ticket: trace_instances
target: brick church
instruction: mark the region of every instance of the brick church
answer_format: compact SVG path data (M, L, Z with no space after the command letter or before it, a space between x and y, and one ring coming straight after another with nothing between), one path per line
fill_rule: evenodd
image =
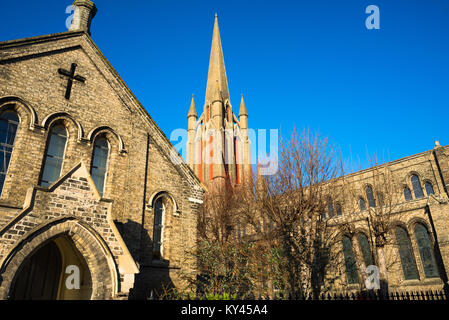
M196 266L187 251L195 246L196 238L197 211L205 189L194 173L183 161L180 155L171 153L173 146L94 43L90 35L90 24L96 13L96 6L90 0L77 0L73 3L78 7L70 29L66 32L0 43L0 137L1 141L0 192L0 299L107 299L146 298L152 289L160 289L161 284L180 286L179 273L193 271Z

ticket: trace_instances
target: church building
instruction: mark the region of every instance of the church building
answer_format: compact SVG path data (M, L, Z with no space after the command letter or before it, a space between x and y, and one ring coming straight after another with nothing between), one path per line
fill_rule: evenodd
M181 273L194 272L197 264L188 252L196 243L197 214L205 189L195 174L177 153L172 152L173 146L95 44L90 36L90 25L97 11L94 3L88 0L75 0L74 5L77 9L70 29L65 32L17 40L0 42L0 295L0 299L142 299L164 287L182 287Z

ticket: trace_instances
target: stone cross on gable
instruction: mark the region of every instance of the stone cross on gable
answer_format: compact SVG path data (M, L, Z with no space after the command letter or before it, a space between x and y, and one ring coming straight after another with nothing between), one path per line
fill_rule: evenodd
M73 80L79 81L83 83L87 80L83 77L79 75L75 75L75 71L77 66L77 64L73 63L72 62L70 71L65 70L61 68L58 69L58 73L60 74L68 77L68 81L66 90L65 97L68 101L70 99L73 82Z

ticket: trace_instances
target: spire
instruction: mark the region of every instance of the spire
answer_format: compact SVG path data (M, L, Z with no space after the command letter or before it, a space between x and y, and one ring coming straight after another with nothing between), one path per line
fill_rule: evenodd
M226 74L221 41L218 24L218 18L216 13L215 18L210 59L206 92L206 101L212 102L214 98L216 89L216 83L218 80L218 86L222 96L223 100L229 99L229 94Z
M194 95L192 95L192 98L190 108L188 113L188 117L193 116L197 117L197 115L194 99Z
M239 117L243 115L246 116L248 116L248 114L244 100L243 95L242 93L241 103L240 106Z

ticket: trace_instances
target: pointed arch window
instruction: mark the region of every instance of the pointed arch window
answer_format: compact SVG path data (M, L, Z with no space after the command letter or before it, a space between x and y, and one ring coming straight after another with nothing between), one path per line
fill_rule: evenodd
M334 208L333 203L331 198L328 198L327 201L328 210L328 214L329 218L332 218L334 215Z
M431 196L429 195L434 194L434 191L433 186L431 182L427 181L425 184L425 189L428 197L429 196Z
M342 216L342 208L340 204L338 202L336 205L336 212L337 216Z
M411 181L414 193L415 199L419 199L424 197L423 191L420 182L419 177L416 175L412 175L411 177Z
M361 211L365 211L366 209L366 204L365 200L361 197L359 199L359 203L360 209Z
M368 201L369 207L373 208L376 207L375 199L374 198L373 191L371 186L367 186L366 189L366 194Z
M412 195L411 190L407 187L405 187L404 190L404 195L405 201L411 201L412 199Z
M12 153L14 148L15 139L19 124L19 119L16 113L12 111L5 111L0 116L0 194L2 193L4 184L8 170Z
M163 241L163 224L165 212L165 206L162 198L158 198L155 202L154 209L154 220L153 243L153 259L162 259Z
M367 236L363 233L359 233L358 237L357 238L360 248L364 261L366 267L371 266L369 265L374 265L373 255L372 254L370 244Z
M346 271L346 273L348 284L355 284L359 283L359 280L357 271L355 255L354 254L352 244L352 240L347 236L343 236L342 242Z
M426 279L427 278L435 278L439 277L439 275L434 255L434 253L428 230L423 224L417 223L415 226L414 231L422 263Z
M395 230L396 238L402 267L405 280L418 279L418 272L414 255L411 242L407 232L404 228L400 227L396 227Z
M57 125L52 127L49 134L49 139L47 145L44 162L43 171L40 183L41 186L47 187L54 183L60 176L62 169L67 140L68 135L65 126L61 125Z
M104 193L106 177L107 177L108 161L110 149L109 143L107 139L102 137L95 140L93 154L91 169L91 174L97 189L102 197Z

